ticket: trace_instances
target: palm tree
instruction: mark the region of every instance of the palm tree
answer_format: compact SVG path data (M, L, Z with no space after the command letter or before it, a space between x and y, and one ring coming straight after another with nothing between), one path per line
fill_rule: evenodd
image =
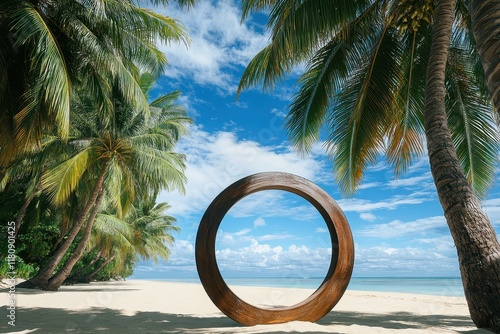
M171 253L169 246L172 246L175 240L172 233L181 230L176 226L172 224L177 220L173 217L164 214L171 207L166 203L156 203L155 199L156 195L139 203L128 219L132 227L133 231L132 241L135 251L142 260L153 260L158 263L158 259L168 260Z
M90 241L88 245L91 250L90 254L95 254L89 261L88 265L82 268L68 279L72 282L89 282L107 265L113 261L117 262L114 271L118 272L131 258L135 263L140 258L144 260L153 259L156 263L159 258L168 260L170 253L170 247L175 242L171 232L178 232L179 228L173 224L176 219L163 213L170 207L165 203L156 204L154 195L150 199L136 200L134 205L124 219L119 219L116 214L101 212L96 218ZM90 267L94 269L89 272Z
M43 172L52 166L56 163L55 157L59 156L65 152L66 147L57 136L45 136L40 146L33 150L20 152L11 162L10 166L4 170L4 176L0 185L0 192L11 185L20 184L24 185L25 189L23 194L24 198L22 206L18 209L15 221L15 235L19 233L22 223L26 220L25 217L28 212L28 208L35 199L43 195L42 190L41 179ZM66 210L58 210L64 215ZM33 222L30 218L28 221ZM62 226L63 231L66 229Z
M453 12L457 0L441 0L437 8L432 37L433 41L428 66L425 93L425 107L424 114L428 152L432 173L444 213L457 249L463 285L471 316L475 324L480 328L489 328L500 334L500 284L498 284L498 272L500 272L500 244L488 218L481 208L478 198L470 186L461 168L448 126L445 101L446 89L445 82L446 62L451 36L453 21Z
M68 145L72 146L74 153L55 167L45 172L42 178L42 186L49 195L55 205L61 205L74 193L79 198L80 208L65 239L37 275L23 285L27 287L33 286L56 291L70 273L73 267L83 254L90 238L94 221L101 208L101 204L104 199L115 209L119 218L123 217L131 206L135 198L140 198L157 192L162 189L183 189L184 178L184 156L171 151L179 137L187 132L187 125L190 121L185 112L173 103L179 93L164 95L153 101L149 107L151 113L149 117L144 112L135 110L131 105L125 103L116 90L114 117L104 127L96 112L94 100L84 95L74 110L78 118L73 129L74 138L70 137ZM52 277L53 273L74 241L81 229L82 236L78 244L62 267ZM152 84L149 76L143 76L142 85L148 90Z
M139 3L166 4L168 0L131 1L119 0L80 1L74 0L53 1L49 0L3 0L0 12L0 105L2 110L0 116L0 166L4 169L19 152L39 142L43 133L54 127L63 139L67 139L70 131L70 109L71 99L75 87L85 87L97 102L96 108L104 115L112 113L112 102L110 98L111 82L116 81L124 99L138 110L148 110L148 105L137 83L139 69L157 74L162 73L166 64L166 57L157 49L156 40L165 42L178 41L188 42L182 25L174 19L160 15L147 8L140 7ZM180 5L191 5L195 0L178 0Z
M87 283L92 281L93 277L107 265L116 259L123 263L126 258L133 254L133 246L131 242L132 236L132 228L126 221L118 218L115 214L107 212L101 212L96 218L92 231L92 235L89 241L88 245L94 252L98 249L96 254L86 267L82 268L81 270L65 280L65 284L68 280L78 282L83 282ZM90 272L87 269L92 268Z
M382 149L398 175L406 170L413 159L423 154L424 134L427 139L428 153L439 196L459 254L462 277L472 317L477 326L494 328L499 324L494 314L499 314L500 292L497 285L488 284L497 279L499 246L493 228L481 210L473 191L483 197L494 179L497 160L499 138L492 111L485 96L484 76L472 37L467 28L470 24L463 2L454 10L454 2L440 1L437 8L434 1L377 1L335 2L318 0L302 1L243 1L244 16L270 5L269 25L273 34L270 44L257 54L247 67L240 84L240 90L260 82L269 89L298 63L307 63L306 71L299 79L300 87L291 104L286 124L291 140L301 152L308 152L314 142L318 140L321 128L326 125L329 135L326 141L326 148L333 157L335 175L341 189L349 195L360 185L365 167L376 160ZM438 76L441 92L446 88L447 94L439 95L441 109L429 102L424 105L424 97L437 87L424 89L426 81L426 69L429 82L431 73ZM448 124L451 135L446 141L433 132L437 114L442 124ZM455 158L441 158L439 165L430 151L443 150L443 144L452 142L444 150L449 153L453 150ZM446 195L442 187L443 177L438 172L445 166L457 166L457 172L450 175L450 168L446 170L449 181ZM437 48L435 44L440 44L441 67L432 66L428 59ZM456 25L434 27L431 23L443 20L446 15L451 15L451 23ZM482 263L485 269L472 274L473 263ZM448 209L467 202L462 211ZM436 36L445 35L448 39L432 38L431 29ZM466 219L479 212L478 221ZM457 194L465 194L472 199L468 202ZM444 22L451 24L448 16Z

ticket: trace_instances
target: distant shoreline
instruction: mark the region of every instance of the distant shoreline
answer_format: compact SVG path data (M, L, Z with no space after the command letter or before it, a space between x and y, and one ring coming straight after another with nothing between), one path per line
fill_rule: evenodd
M461 279L460 277L353 277L350 282L348 290L363 291L393 292L440 296L463 297L464 295ZM225 278L226 283L230 286L237 286L281 288L317 289L323 280L321 277L301 278L297 277L254 277L250 278L238 277ZM195 277L174 278L164 277L131 277L127 280L147 280L186 283L200 283L199 278Z

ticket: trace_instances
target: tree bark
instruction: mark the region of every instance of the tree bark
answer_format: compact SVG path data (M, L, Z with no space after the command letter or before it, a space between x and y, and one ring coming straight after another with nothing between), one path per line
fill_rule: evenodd
M64 212L63 215L61 225L61 227L58 239L56 241L53 245L47 258L51 258L51 257L57 250L62 242L63 242L67 232L68 228L68 224L66 224L65 220L68 219L68 220L71 218L67 217L69 218L64 217Z
M91 209L94 205L101 191L104 181L104 177L106 169L106 165L104 163L98 177L92 193L86 205L68 233L67 238L62 242L60 246L52 255L46 265L43 266L34 277L18 285L19 287L28 288L38 288L45 289L47 286L54 271L61 261L75 239L84 223Z
M83 255L86 247L91 236L92 229L96 216L99 211L104 194L104 190L101 188L99 195L96 200L95 204L91 213L88 219L87 224L84 230L83 235L76 248L71 255L66 261L62 267L50 278L48 283L45 287L46 290L55 291L59 288L70 274L74 266L80 259Z
M104 261L100 266L84 277L82 278L82 282L86 282L87 283L91 282L94 276L100 271L108 264L114 260L116 256L114 255Z
M15 221L15 235L16 237L18 233L21 225L26 214L28 206L30 205L36 194L40 189L41 191L41 183L39 180L38 182L35 189L25 200L25 201L19 211Z
M72 275L67 278L67 281L74 281L79 279L94 263L98 261L101 256L102 252L102 250L99 250L99 251L86 266L80 269Z
M476 47L480 55L486 77L486 81L490 95L496 110L500 112L500 1L496 0L468 0L469 15L471 16L473 34L476 42Z
M457 250L463 286L471 317L478 328L488 328L500 334L500 246L492 226L488 218L482 210L478 199L469 184L460 166L447 124L447 118L445 106L445 73L454 15L456 0L441 0L436 10L432 31L432 42L426 80L424 117L430 166L441 204Z

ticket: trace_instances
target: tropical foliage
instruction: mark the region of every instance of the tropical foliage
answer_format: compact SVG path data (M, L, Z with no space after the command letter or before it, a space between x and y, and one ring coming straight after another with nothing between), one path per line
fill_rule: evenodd
M173 246L174 238L172 233L180 231L178 227L173 224L176 218L163 214L170 207L165 203L156 204L154 200L149 200L142 203L136 203L131 209L124 219L120 219L114 214L103 211L96 218L90 241L88 245L89 250L84 258L75 267L71 276L68 280L73 283L90 282L96 277L100 277L100 280L125 277L131 274L130 269L139 259L146 260L152 259L156 261L160 258L168 261L170 253L169 246Z
M326 129L325 147L333 158L335 176L340 187L347 195L356 190L362 180L364 170L383 154L394 167L396 175L403 173L415 158L422 156L426 141L431 169L446 219L456 246L465 293L472 319L478 327L487 327L500 332L500 287L490 281L497 281L500 268L500 245L490 222L480 207L477 195L484 196L495 176L498 162L499 136L495 113L488 98L483 69L470 28L475 25L476 35L483 44L483 60L486 69L500 60L484 49L498 50L500 43L485 39L496 28L489 28L483 8L495 8L494 1L468 1L473 11L480 7L482 14L473 13L472 18L483 17L482 22L471 22L466 1L457 0L423 1L407 1L369 0L365 1L281 0L244 0L243 16L270 7L269 24L272 40L249 64L240 83L239 91L259 83L269 90L297 65L305 64L305 71L299 79L299 89L290 106L286 124L292 142L298 150L307 153L319 138L322 129ZM489 85L495 71L486 71ZM486 52L491 59L485 59Z
M188 38L182 25L174 19L158 14L143 4L155 5L168 4L167 0L134 1L114 0L83 1L5 0L0 9L0 130L0 183L2 206L1 215L15 220L17 239L24 242L18 253L20 261L37 272L24 286L56 290L70 274L83 255L92 257L86 265L86 278L92 278L107 265L107 275L130 275L137 257L168 258L168 247L171 243L172 218L156 211L165 209L165 205L155 206L154 197L162 190L182 190L184 182L184 156L174 152L176 141L185 134L190 120L183 109L174 103L180 92L163 95L151 102L149 94L155 80L166 69L166 57L158 48L157 43L181 42L188 43ZM108 232L120 222L123 243L112 243ZM147 212L136 209L147 205L157 216L150 222L144 221ZM191 6L195 0L178 0L180 6ZM124 250L124 256L111 259L109 254ZM131 217L144 224L135 226ZM13 204L7 210L5 203Z
M97 102L98 109L103 116L112 114L112 102L111 97L112 81L118 87L125 101L139 110L148 111L148 104L138 84L140 70L159 75L165 70L166 59L163 53L159 51L156 44L157 40L165 42L178 41L187 42L187 37L181 24L174 19L160 15L148 8L139 6L140 3L163 4L168 0L134 1L90 1L4 0L0 12L0 105L2 109L0 116L0 166L8 166L12 158L22 150L40 142L43 132L51 130L54 126L57 133L63 140L68 139L70 128L70 106L75 87L84 87ZM190 5L195 1L179 0L180 5Z
M174 92L159 97L150 103L150 116L120 101L119 96L115 96L115 114L108 126L104 126L96 110L94 101L84 95L73 106L76 116L71 125L70 135L66 143L57 136L45 139L40 150L12 165L4 179L7 188L12 190L2 192L7 201L15 202L14 211L25 204L19 195L24 190L29 190L30 182L19 185L19 181L39 175L40 188L35 189L26 208L29 219L36 215L39 219L28 221L40 224L45 216L52 221L58 221L59 235L53 235L51 247L44 252L46 263L38 262L41 267L37 275L30 280L33 285L45 288L57 289L67 277L76 263L84 253L93 230L101 246L101 255L109 254L111 250L104 246L111 241L106 233L114 226L115 231L121 231L130 248L126 252L133 260L136 253L145 258L169 257L167 245L173 241L167 232L175 229L170 227L172 218L161 214L167 205L155 206L154 199L160 190L184 189L184 156L172 151L178 139L187 132L187 125L191 122L184 110L174 103L180 92ZM126 233L126 229L116 230L120 225L115 224L128 216L135 231ZM142 75L141 85L147 94L154 82L150 75ZM97 232L93 228L94 221L100 222ZM21 232L31 229L23 226Z
M267 90L296 66L305 62L306 69L299 79L299 90L293 98L286 121L291 142L302 152L308 152L318 139L322 128L326 128L329 134L323 143L334 161L335 175L341 189L350 195L361 182L364 169L383 153L399 175L417 158L425 153L423 115L425 76L430 48L430 25L436 2L392 1L374 1L336 2L339 8L333 10L331 1L301 1L299 6L296 1L243 1L244 15L273 3L268 25L271 29L271 42L249 64L241 80L240 90L259 83ZM469 180L478 194L484 195L495 177L499 136L490 105L484 94L486 90L484 76L473 38L467 28L470 24L466 8L462 5L457 8L446 80L448 88L447 103L451 129L462 166ZM308 14L315 19L303 20Z

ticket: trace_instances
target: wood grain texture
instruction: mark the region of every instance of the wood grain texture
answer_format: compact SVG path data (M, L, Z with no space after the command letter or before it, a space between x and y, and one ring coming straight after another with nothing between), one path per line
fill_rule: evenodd
M196 261L198 273L203 286L208 295L217 307L227 316L243 325L272 324L294 321L307 321L314 322L320 319L329 312L338 302L347 288L352 273L354 261L354 245L351 231L346 218L337 203L324 191L309 180L292 174L279 172L266 172L248 176L230 185L216 197L207 209L200 223L196 240ZM217 265L215 249L216 235L220 224L225 215L233 205L243 198L253 193L265 190L281 190L290 192L300 196L310 202L318 211L324 219L330 234L332 246L332 255L329 269L324 280L318 289L309 297L300 303L286 307L271 309L263 309L247 303L234 294L224 281Z

